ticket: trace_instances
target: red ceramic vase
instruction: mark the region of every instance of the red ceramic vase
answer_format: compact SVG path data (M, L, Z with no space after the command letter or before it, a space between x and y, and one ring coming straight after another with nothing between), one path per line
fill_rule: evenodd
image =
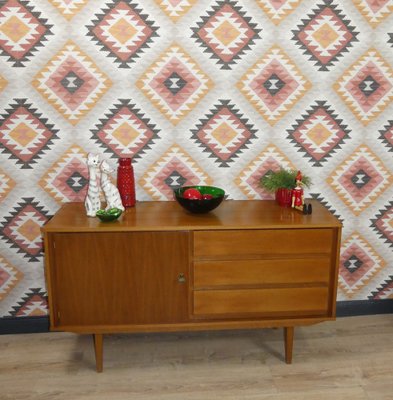
M131 162L131 158L120 158L119 161L117 180L117 186L119 191L123 206L127 208L135 206L136 201L135 190L134 171Z
M292 189L282 188L277 189L277 190L275 194L275 198L278 204L282 207L291 207L292 195Z

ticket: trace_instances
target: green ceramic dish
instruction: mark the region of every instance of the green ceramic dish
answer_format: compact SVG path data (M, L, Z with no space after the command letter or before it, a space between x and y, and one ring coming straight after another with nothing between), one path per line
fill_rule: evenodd
M198 214L210 212L220 205L223 200L225 196L225 191L220 188L212 186L186 186L174 190L174 196L177 201L183 208L192 213ZM202 195L211 195L211 199L206 199L196 200L184 198L183 194L186 190L191 188L197 189Z
M103 222L108 222L113 221L118 219L122 213L122 210L117 208L113 208L106 210L102 209L97 211L96 216Z

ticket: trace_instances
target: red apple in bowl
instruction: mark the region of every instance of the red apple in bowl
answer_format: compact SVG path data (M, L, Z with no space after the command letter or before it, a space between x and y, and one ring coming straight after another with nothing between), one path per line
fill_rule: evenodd
M188 188L190 189L185 190L183 194L183 197L190 200L200 200L203 198L202 195L198 189L192 188Z

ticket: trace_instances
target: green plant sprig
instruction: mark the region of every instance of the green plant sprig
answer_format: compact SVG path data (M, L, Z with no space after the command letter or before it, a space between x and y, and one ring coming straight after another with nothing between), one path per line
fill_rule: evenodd
M295 188L296 184L296 178L298 170L280 168L277 172L272 171L263 176L260 181L260 186L268 191L273 192L280 188L284 188L291 189ZM304 187L308 188L312 185L311 178L307 176L302 174L302 183Z

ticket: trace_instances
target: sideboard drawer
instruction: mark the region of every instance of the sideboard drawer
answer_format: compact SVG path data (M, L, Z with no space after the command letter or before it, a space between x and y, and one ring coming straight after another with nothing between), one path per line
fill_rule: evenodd
M274 230L240 230L198 231L194 232L194 257L197 259L203 259L220 258L224 259L243 258L254 258L261 255L304 254L330 254L332 250L333 240L333 229L276 229Z
M297 287L295 288L253 289L219 290L198 290L194 291L193 299L194 303L193 308L193 313L196 317L215 318L247 317L251 315L264 316L273 315L283 317L287 317L300 315L326 316L328 312L328 287Z
M265 285L289 283L294 284L306 283L323 284L327 285L330 278L331 261L329 257L320 257L314 256L307 258L277 259L230 260L198 261L194 263L194 288L205 288L221 286L246 285Z

